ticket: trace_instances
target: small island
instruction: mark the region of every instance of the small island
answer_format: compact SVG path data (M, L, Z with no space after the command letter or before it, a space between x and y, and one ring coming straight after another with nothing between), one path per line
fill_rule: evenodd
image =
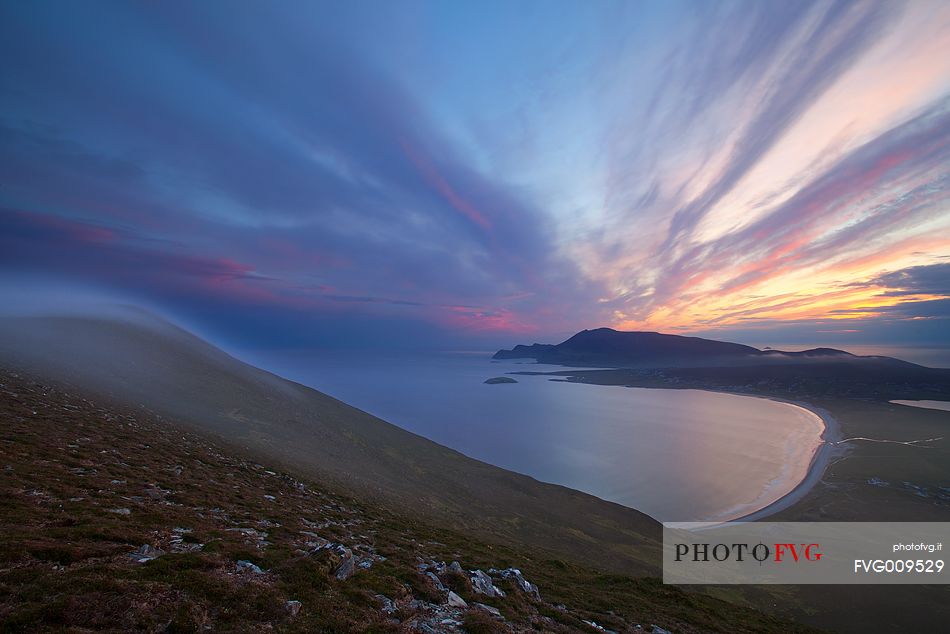
M518 381L512 378L508 377L495 377L484 380L484 384L506 384L517 383Z

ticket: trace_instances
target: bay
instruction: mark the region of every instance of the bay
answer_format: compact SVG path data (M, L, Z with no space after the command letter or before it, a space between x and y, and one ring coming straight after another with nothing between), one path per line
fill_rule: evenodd
M278 365L282 374L469 456L544 481L574 488L642 511L662 521L723 520L739 517L764 507L793 490L805 476L824 427L818 416L795 405L765 399L696 390L671 390L614 387L552 381L546 376L512 375L518 383L487 385L484 380L520 371L558 371L566 368L513 361L494 361L483 352L432 353L419 355L333 352L282 357Z

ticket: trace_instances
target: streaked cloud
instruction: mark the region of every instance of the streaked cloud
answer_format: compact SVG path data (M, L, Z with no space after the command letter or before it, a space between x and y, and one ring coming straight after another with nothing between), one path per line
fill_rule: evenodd
M233 338L308 342L361 336L355 324L413 340L553 338L595 324L680 331L783 327L866 332L868 320L940 319L950 242L950 9L943 2L639 3L486 3L477 9L441 3L281 3L277 5L77 3L23 3L0 6L0 240L4 273L81 283L135 295L197 320L233 323ZM278 323L280 337L257 331Z

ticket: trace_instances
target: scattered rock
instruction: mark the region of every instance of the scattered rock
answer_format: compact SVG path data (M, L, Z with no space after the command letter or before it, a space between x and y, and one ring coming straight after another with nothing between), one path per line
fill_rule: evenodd
M131 513L130 509L126 508L118 508L114 509L110 509L109 512L121 515L130 515Z
M157 487L150 487L145 490L146 495L151 499L155 501L164 501L165 497L171 492Z
M388 615L394 614L398 610L395 604L392 600L385 596L380 594L375 595L376 600L380 602L382 606L381 609L382 612Z
M246 537L261 541L265 540L268 536L266 532L259 531L252 528L240 527L238 528L230 528L225 530L228 532L237 532L242 534Z
M247 560L239 560L236 565L239 571L243 571L247 570L254 574L263 574L264 572L260 567Z
M320 536L316 533L309 531L300 531L300 534L308 538L305 543L306 547L311 549L311 554L328 547L332 544L330 541Z
M337 580L342 581L347 579L355 573L355 559L349 549L345 549L346 553L342 558L342 562L337 568L334 574Z
M155 548L148 544L144 544L138 549L129 554L130 557L138 563L143 563L159 557L166 553L160 549Z
M173 534L169 540L172 552L178 553L195 552L203 549L204 544L191 539L186 543L184 536L191 533L191 529L186 528L177 527L173 529Z
M672 634L670 631L656 625L651 625L651 632L654 634Z
M448 591L447 604L452 607L460 608L464 609L468 607L467 602L461 597L453 591Z
M448 571L453 573L464 574L464 572L461 566L458 561L452 561L448 567Z
M301 610L302 604L299 600L288 600L285 605L287 610L292 618L297 616Z

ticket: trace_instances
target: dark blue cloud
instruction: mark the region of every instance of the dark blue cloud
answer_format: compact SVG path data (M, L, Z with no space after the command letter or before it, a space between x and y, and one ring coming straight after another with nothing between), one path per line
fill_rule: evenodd
M175 296L176 265L191 258L232 261L255 274L254 294L245 289L233 301L272 301L271 310L325 310L329 301L417 308L411 317L452 327L463 308L473 306L467 325L478 330L479 316L496 316L517 307L524 323L486 320L485 328L530 327L534 313L562 297L576 301L595 292L582 283L573 265L556 256L551 228L539 211L513 188L470 168L405 88L351 48L333 25L303 18L328 16L305 5L230 10L229 4L183 6L114 4L5 6L2 69L16 87L3 95L0 161L4 180L0 201L18 211L52 214L126 233L119 242L106 245L77 242L68 235L47 236L52 248L21 253L18 266L153 292L185 310L195 299L185 292ZM85 262L103 263L90 271Z
M887 289L883 294L888 296L917 295L921 294L950 296L950 263L941 263L937 264L917 266L890 272L879 276L870 281L867 285L883 287Z

